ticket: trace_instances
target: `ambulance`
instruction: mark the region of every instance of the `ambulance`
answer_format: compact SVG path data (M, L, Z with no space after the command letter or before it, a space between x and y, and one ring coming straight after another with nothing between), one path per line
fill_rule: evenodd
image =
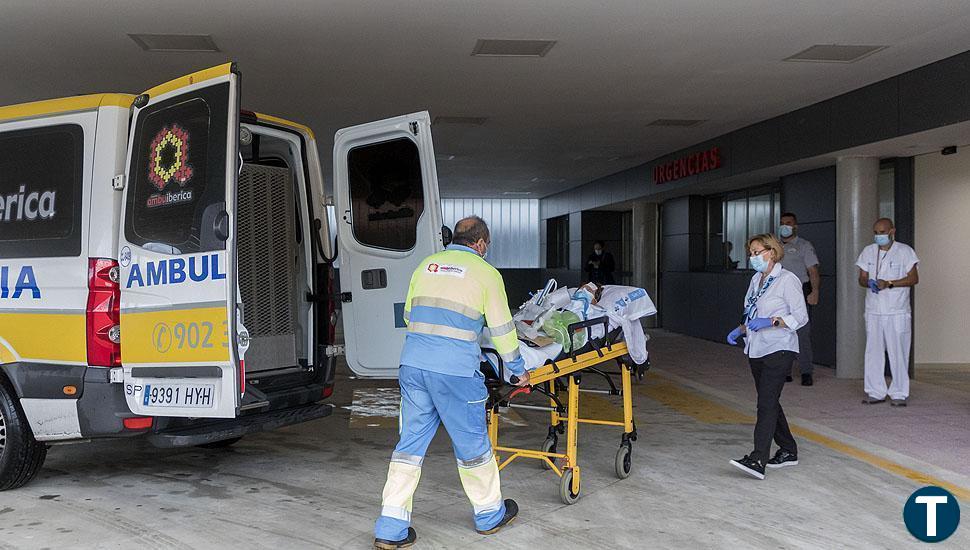
M143 437L157 447L229 446L244 435L328 416L337 354L345 353L349 367L361 377L395 377L404 336L403 304L410 275L420 259L442 248L441 218L429 115L424 112L338 130L333 149L333 197L326 197L316 139L307 126L240 108L241 77L234 64L225 64L172 80L138 95L98 94L0 107L0 491L24 485L40 470L50 446L100 438ZM337 320L343 321L344 344L334 342ZM339 256L339 284L333 277Z

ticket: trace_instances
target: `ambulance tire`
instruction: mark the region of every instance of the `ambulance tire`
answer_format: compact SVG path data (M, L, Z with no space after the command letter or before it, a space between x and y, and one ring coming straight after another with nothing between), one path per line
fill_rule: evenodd
M242 438L242 436L223 440L198 445L198 447L208 449L221 449L228 448L239 442Z
M47 452L47 445L35 439L26 417L18 403L16 394L7 382L0 376L0 491L15 489L24 485L34 478L44 463Z

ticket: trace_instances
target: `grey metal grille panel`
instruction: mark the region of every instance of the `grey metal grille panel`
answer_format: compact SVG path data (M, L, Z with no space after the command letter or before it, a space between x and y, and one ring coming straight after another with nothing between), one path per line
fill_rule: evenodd
M253 372L297 365L297 319L296 264L298 253L295 238L295 205L289 169L244 164L239 180L238 195L238 262L239 286L244 308L244 323L253 339L246 355L247 371Z

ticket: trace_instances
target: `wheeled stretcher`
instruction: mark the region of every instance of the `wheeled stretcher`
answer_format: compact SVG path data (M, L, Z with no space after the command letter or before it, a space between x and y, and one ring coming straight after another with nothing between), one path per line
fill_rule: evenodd
M620 480L628 477L632 469L632 444L638 438L632 411L632 380L634 376L641 380L650 362L638 365L630 358L620 330L608 331L608 319L604 317L571 324L568 328L570 333L587 330L588 342L583 348L566 353L530 372L530 387L511 387L505 384L504 365L494 350L482 350L489 360L481 365L488 391L486 414L490 439L501 470L519 458L539 459L544 467L555 472L560 477L560 497L565 504L573 504L578 500L581 490L581 471L578 459L579 424L622 427L623 431L615 459L615 473ZM501 411L507 408L546 411L550 413L549 433L539 450L499 446L499 423ZM580 417L580 397L583 392L622 397L623 421ZM581 387L584 375L591 375L606 381L607 387ZM548 399L548 405L529 404L521 401L536 392ZM603 324L603 338L593 338L591 328ZM559 453L559 435L565 435L565 452ZM603 370L610 363L616 363L618 371ZM617 375L620 379L620 388L615 381ZM510 381L514 384L518 380L513 376Z

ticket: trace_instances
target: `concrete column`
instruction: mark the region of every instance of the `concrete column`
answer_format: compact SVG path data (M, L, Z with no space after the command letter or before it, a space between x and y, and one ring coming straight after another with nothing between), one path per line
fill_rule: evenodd
M864 354L866 338L864 316L865 291L857 285L858 269L855 264L859 254L864 246L872 242L872 226L878 216L878 187L879 159L870 157L845 157L837 159L836 186L836 260L837 265L836 290L836 326L837 330L836 373L838 378L862 379L864 372Z
M643 201L635 203L632 210L632 220L633 258L632 267L633 273L632 284L644 288L648 293L653 301L659 305L658 286L658 261L659 257L658 244L658 233L659 229L657 204ZM647 326L656 327L656 315L648 319Z

